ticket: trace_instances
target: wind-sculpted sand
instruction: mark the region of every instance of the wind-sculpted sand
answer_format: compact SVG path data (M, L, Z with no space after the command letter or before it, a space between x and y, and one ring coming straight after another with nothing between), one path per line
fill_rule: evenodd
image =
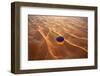
M28 59L31 60L43 60L60 59L68 59L83 58L87 58L88 56L88 44L87 46L88 38L88 31L87 27L88 29L87 23L88 25L88 21L87 17L71 17L65 16L67 17L59 16L41 16L29 15L28 18ZM64 38L63 44L59 44L56 39L59 36L65 37Z

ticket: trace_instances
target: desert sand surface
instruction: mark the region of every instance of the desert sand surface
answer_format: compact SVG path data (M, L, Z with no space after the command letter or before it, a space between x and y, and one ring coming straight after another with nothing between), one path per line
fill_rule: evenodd
M87 23L88 25L88 21L87 17L77 17L61 16L50 16L28 15L28 60L47 60L62 59L66 59L87 58L88 56L88 43L87 45L88 39L88 28ZM59 42L55 39L60 36L64 38L64 41L60 42Z

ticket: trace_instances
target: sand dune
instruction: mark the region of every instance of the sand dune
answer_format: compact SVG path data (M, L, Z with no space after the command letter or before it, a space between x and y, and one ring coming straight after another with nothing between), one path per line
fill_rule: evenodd
M68 59L83 58L87 58L88 56L88 51L87 46L88 48L87 41L88 43L87 31L88 33L87 26L87 17L68 17L52 16L41 16L29 15L28 18L28 59L31 60L40 60L57 59ZM55 39L58 37L61 36L64 38L63 44L58 44L57 40Z

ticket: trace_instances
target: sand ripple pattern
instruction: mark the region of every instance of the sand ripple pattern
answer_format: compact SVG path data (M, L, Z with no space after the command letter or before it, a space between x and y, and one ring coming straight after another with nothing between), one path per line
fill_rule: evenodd
M58 16L43 16L29 15L28 18L28 59L31 60L43 60L60 59L68 59L83 58L87 58L88 56L88 48L87 41L88 43L88 38L87 33L88 35L87 23L88 25L87 17L71 17L65 16L67 17L60 16L62 17ZM56 40L56 38L59 36L63 36L64 38L64 43L61 45L58 44Z

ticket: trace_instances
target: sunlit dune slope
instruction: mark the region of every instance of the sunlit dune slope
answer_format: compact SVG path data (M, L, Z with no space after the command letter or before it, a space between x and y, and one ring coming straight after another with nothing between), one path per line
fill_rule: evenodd
M88 54L88 48L87 50L88 44L87 46L88 39L88 35L87 37L88 32L87 25L88 24L87 17L71 17L65 16L67 17L53 16L41 16L29 15L28 18L28 59L31 60L42 60L59 59L68 59L83 58L87 58ZM58 44L61 43L56 40L56 38L60 36L61 36L65 39L64 40L62 44Z

